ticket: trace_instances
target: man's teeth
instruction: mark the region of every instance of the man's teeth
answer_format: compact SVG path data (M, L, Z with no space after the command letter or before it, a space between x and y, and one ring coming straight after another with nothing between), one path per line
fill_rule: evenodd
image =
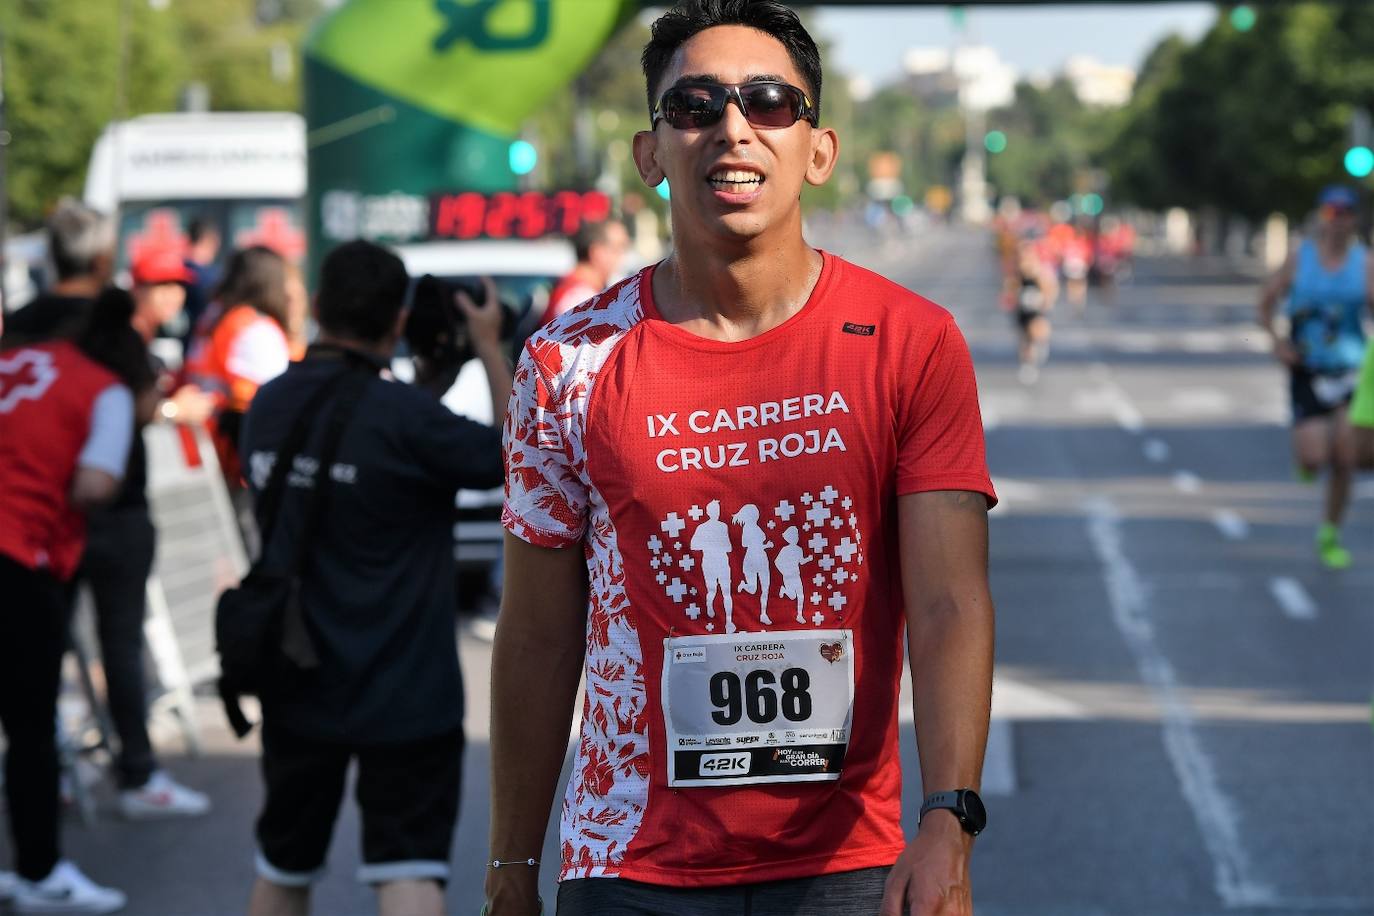
M708 180L714 185L722 187L727 186L738 186L757 187L762 181L762 176L753 172L738 170L729 170L713 174Z

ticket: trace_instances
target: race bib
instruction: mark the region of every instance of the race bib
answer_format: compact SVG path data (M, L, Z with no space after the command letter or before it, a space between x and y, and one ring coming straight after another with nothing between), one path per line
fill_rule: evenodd
M1323 405L1332 406L1341 404L1351 396L1358 382L1359 374L1358 370L1352 370L1346 373L1329 375L1325 374L1313 376L1311 386L1314 395Z
M854 643L851 630L826 630L665 638L662 702L668 753L668 786L754 785L838 780L849 741L854 695Z

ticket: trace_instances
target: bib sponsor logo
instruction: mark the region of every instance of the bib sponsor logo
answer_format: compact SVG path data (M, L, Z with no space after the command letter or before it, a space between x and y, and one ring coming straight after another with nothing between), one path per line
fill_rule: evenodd
M829 768L829 762L825 756L817 752L801 748L792 748L784 747L773 751L773 760L780 765L792 768L824 771Z
M711 754L703 755L699 765L699 769L702 775L738 776L747 775L750 769L751 756L748 752L727 754Z
M819 651L822 657L832 665L843 656L843 645L839 642L831 644L823 644L819 647Z
M707 746L727 746L732 743L730 738L726 737L719 737L715 738L708 738L705 742Z

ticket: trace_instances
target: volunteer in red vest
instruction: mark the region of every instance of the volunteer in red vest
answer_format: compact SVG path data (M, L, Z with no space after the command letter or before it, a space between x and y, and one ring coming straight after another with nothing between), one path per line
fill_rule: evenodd
M623 223L614 218L585 224L579 228L572 239L577 260L575 268L557 283L552 290L544 319L545 324L602 291L616 275L630 245L628 233Z
M267 247L256 246L236 251L230 258L213 304L204 317L197 332L187 364L189 380L216 397L218 407L210 426L222 468L231 487L237 487L241 479L237 453L238 428L259 386L284 372L291 360L291 347L288 337L290 299L287 264L281 256Z
M634 139L635 162L647 187L670 182L673 254L553 321L525 344L506 419L505 590L492 656L491 823L486 890L490 916L535 916L541 868L558 876L558 916L748 913L760 916L972 916L969 858L987 816L977 795L990 717L994 619L987 577L987 509L993 502L971 355L950 312L884 278L807 244L802 232L801 188L828 180L839 152L836 131L821 124L821 56L796 14L773 0L686 0L657 19L643 57L650 123ZM907 784L923 800L920 824L902 824L899 722L904 643L908 644L921 772ZM562 814L559 861L539 861L581 677L586 697Z
M59 840L59 763L56 748L55 722L61 660L66 646L66 588L80 561L85 542L84 511L112 499L118 492L134 432L136 412L148 418L156 406L156 394L145 348L129 324L133 306L126 292L107 289L91 307L88 325L72 342L58 341L23 346L0 353L0 721L8 741L5 786L17 874L9 883L10 905L19 912L113 912L125 904L122 892L98 886L61 855Z

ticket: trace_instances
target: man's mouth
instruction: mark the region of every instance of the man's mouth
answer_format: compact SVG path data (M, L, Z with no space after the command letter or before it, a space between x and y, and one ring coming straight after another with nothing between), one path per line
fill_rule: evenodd
M762 175L752 171L732 169L722 169L711 174L706 181L715 189L735 193L747 193L760 187L764 180Z

